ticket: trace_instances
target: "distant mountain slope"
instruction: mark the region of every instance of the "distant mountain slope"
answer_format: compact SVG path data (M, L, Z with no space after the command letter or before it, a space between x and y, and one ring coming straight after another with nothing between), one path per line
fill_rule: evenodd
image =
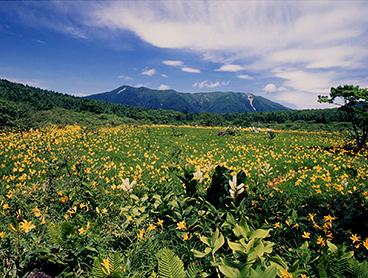
M231 92L189 93L182 93L171 90L155 90L143 87L138 88L127 86L122 86L109 92L102 93L86 96L86 98L114 103L143 107L143 108L164 109L179 111L186 111L190 113L201 113L205 112L218 113L257 112L291 110L291 109L262 97L247 93Z

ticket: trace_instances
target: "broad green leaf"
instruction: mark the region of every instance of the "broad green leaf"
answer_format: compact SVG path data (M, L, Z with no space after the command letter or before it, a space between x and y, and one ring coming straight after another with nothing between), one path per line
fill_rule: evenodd
M213 254L224 244L225 240L224 241L224 237L221 233L219 237L216 241L212 251Z
M208 254L210 254L212 251L212 249L208 247L205 248L205 253Z
M262 278L275 278L277 274L278 270L276 266L271 266L267 267L265 271L263 273L261 277Z
M191 252L195 254L193 255L197 258L202 258L206 256L207 254L203 252L196 250L192 249Z
M225 265L221 265L218 267L222 274L223 273L226 277L231 278L241 278L239 270L236 268Z
M262 239L267 237L269 233L270 230L258 229L257 230L253 232L250 238L250 240L253 239L258 238L262 238Z
M141 199L141 202L142 204L150 198L145 194Z
M134 194L130 194L130 196L129 194L130 198L136 201L139 201L139 198Z
M248 224L244 221L241 226L237 224L235 226L234 230L234 234L239 237L241 236L245 238L246 239L248 239L248 234L249 236L250 230Z
M273 249L273 245L274 247L275 243L269 241L265 241L267 242L264 242L264 252L269 254L272 253Z
M327 240L327 246L329 247L329 251L332 253L336 252L338 250L337 246L332 243L331 242Z
M212 247L214 247L217 239L218 239L219 235L219 230L217 227L216 230L213 234L211 238L210 245Z
M240 244L238 243L232 242L228 239L227 238L227 242L229 246L233 251L234 253L237 252L244 252L246 251L244 247Z
M254 247L254 252L257 256L262 257L264 254L264 245L262 241L259 241Z
M269 257L269 261L274 263L281 267L284 272L286 268L287 270L287 266L286 264L283 260L279 255L277 255L275 256Z
M204 236L200 236L200 240L205 244L208 246L211 246L208 238Z
M288 272L292 273L298 270L299 268L299 263L300 263L298 259L289 269L288 267Z

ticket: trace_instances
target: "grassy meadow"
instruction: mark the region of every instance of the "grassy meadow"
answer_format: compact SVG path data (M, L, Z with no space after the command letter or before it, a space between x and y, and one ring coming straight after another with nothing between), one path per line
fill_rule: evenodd
M25 277L33 272L43 272L54 277L367 277L368 273L368 190L368 150L355 152L340 134L292 131L252 132L229 129L223 137L217 134L227 128L212 128L156 125L152 126L127 126L96 128L75 126L59 127L55 126L21 133L0 133L0 277Z

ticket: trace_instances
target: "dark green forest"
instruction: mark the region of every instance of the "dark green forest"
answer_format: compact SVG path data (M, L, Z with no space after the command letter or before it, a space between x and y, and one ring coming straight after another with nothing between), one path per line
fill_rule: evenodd
M294 110L267 112L233 113L213 113L205 112L200 114L175 111L171 110L141 108L135 106L123 105L83 98L37 88L0 79L0 127L23 130L31 128L37 128L52 124L61 125L77 124L87 126L131 124L129 125L152 124L193 125L197 124L201 126L241 126L245 128L251 126L268 127L276 129L319 131L326 130L344 130L350 123L347 115L343 110L331 109Z

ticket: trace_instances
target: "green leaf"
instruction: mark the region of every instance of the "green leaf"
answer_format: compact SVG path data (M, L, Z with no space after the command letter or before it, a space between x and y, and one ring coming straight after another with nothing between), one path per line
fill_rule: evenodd
M244 225L240 226L241 225L236 224L234 230L233 230L235 235L239 237L241 236L245 238L247 240L248 240L248 236L250 232L250 230L248 225L245 221Z
M283 269L283 270L287 269L287 265L286 264L283 260L279 255L277 255L275 256L269 257L269 261L276 264L277 265L282 267Z
M158 271L159 277L168 278L184 278L185 276L184 265L181 259L173 252L167 248L164 248L161 252L158 261L159 261L158 266Z
M227 277L232 278L245 277L247 276L242 276L239 270L240 266L241 267L243 266L241 264L237 264L231 261L225 260L226 259L221 259L222 265L221 263L218 267L221 272L222 273Z
M268 230L261 229L257 229L257 230L253 232L250 238L250 240L257 238L262 238L262 239L267 237L269 234L270 229Z
M233 251L234 253L237 252L241 252L245 253L246 250L245 249L242 245L238 243L232 242L228 239L227 238L227 242L229 246Z
M204 236L200 236L200 240L205 244L208 246L211 246L208 238Z
M225 240L224 241L224 237L221 233L219 237L216 241L212 251L213 254L224 244Z
M274 265L275 266L270 266L266 268L266 269L263 273L261 277L262 278L272 278L276 277L276 276L278 272L278 270L276 266Z
M300 263L298 259L291 267L287 269L288 271L288 272L292 273L297 271L299 268L299 263Z
M196 250L192 249L191 251L194 255L196 258L202 258L206 256L207 254L203 252Z
M327 239L327 246L330 248L328 250L332 253L336 252L338 250L337 246L333 244L329 241Z
M216 241L219 236L219 230L217 227L216 230L213 234L210 240L210 246L213 247L215 246Z

